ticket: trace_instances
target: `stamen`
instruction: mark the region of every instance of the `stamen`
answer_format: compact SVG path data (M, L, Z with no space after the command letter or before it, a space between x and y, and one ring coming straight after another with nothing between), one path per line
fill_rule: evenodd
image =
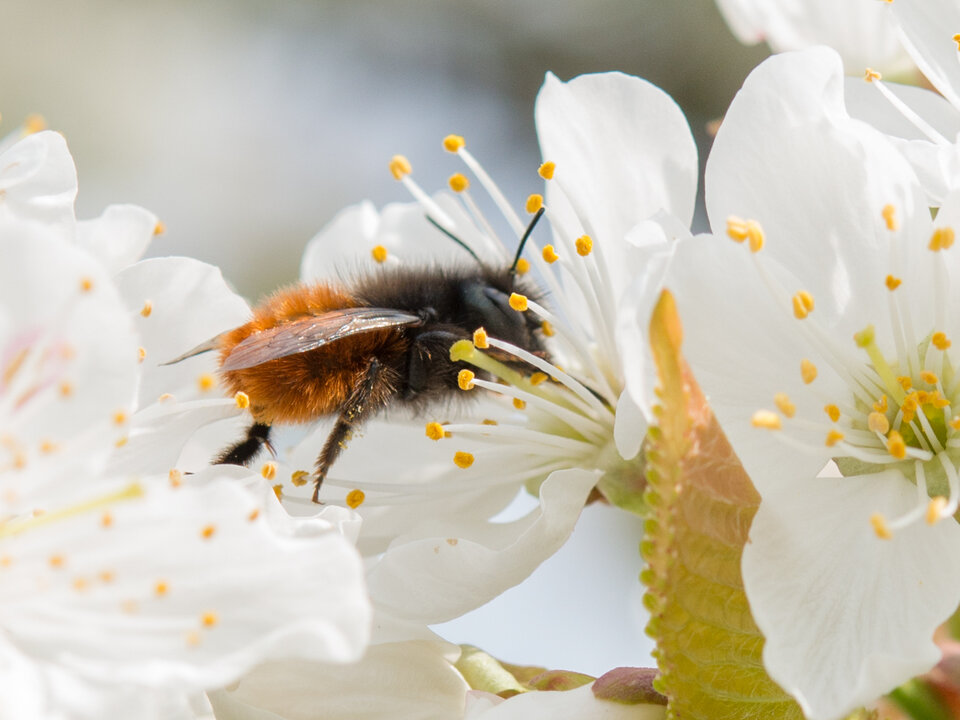
M795 404L790 400L788 395L784 393L777 393L774 397L774 401L781 413L788 418L794 417L796 410Z
M937 252L951 247L955 240L955 234L952 227L943 227L935 228L931 237L928 247L931 251Z
M895 94L882 82L880 73L868 69L864 79L873 84L890 104L932 142L938 145L943 146L951 144L936 130Z
M931 339L932 344L939 350L943 351L947 349L951 346L951 342L943 332L935 332Z
M489 347L488 340L488 336L484 328L480 327L473 333L473 343L476 348L485 349Z
M873 82L881 79L882 77L881 73L868 67L865 70L864 80L868 82Z
M928 525L933 525L940 520L948 504L948 499L942 496L938 496L931 499L928 505L925 519Z
M896 208L891 204L886 204L881 213L888 229L895 232L900 226L896 217Z
M465 146L465 141L462 136L450 134L443 139L443 146L445 150L451 153L456 153Z
M303 487L309 481L310 473L304 470L297 470L292 473L290 481L296 487Z
M539 194L532 194L528 196L525 206L527 212L531 214L537 213L544 205L543 196Z
M555 171L555 163L551 161L546 161L539 166L538 173L543 179L549 180L552 179Z
M526 402L519 398L513 398L513 406L518 410L524 410L526 407Z
M435 441L438 441L444 438L446 434L444 427L439 422L431 422L426 424L425 429L425 433L427 437Z
M752 417L751 422L754 427L772 430L779 430L782 426L782 422L779 416L770 411L764 410L758 410Z
M388 250L382 245L377 245L371 250L371 254L375 262L380 264L385 263L388 258Z
M94 282L91 278L87 277L83 277L80 282L80 286L81 292L87 293L91 291L94 286Z
M412 172L412 167L408 159L402 155L396 155L390 160L389 167L390 171L394 178L394 179L399 180Z
M211 373L204 373L197 378L198 385L201 392L205 392L211 390L216 384L216 379Z
M475 373L467 369L463 369L458 374L458 385L460 389L465 391L470 390L474 387Z
M922 380L926 383L935 386L939 384L939 380L936 374L932 372L928 371L923 371L920 375Z
M525 312L528 308L528 298L521 294L513 292L510 296L508 301L511 308L519 312Z
M455 173L449 178L448 182L451 189L455 192L459 193L463 192L469 188L469 181L467 177L461 173Z
M158 220L155 225L152 233L156 236L164 234L166 231L166 227L163 222Z
M459 467L463 469L469 468L474 462L474 457L470 452L459 451L454 454L454 463Z
M830 430L827 434L826 438L825 443L827 447L832 447L844 439L845 435L841 432L836 430Z
M798 291L793 297L792 301L794 316L798 319L805 319L814 308L814 300L811 294L806 291Z
M520 258L517 262L515 267L517 274L522 275L526 274L530 270L530 265L528 260L524 258Z
M272 480L276 477L277 471L277 463L272 461L267 461L261 466L260 475L267 480Z
M834 404L829 404L824 407L824 410L829 417L833 422L837 422L841 416L841 412L839 408Z
M551 245L547 245L543 248L542 255L545 262L551 264L559 260L559 257L555 251L554 247Z
M577 252L581 257L586 257L592 252L593 246L593 242L589 235L583 235L575 241Z
M902 279L895 277L892 275L888 275L885 281L886 287L891 291L895 290L902 284Z
M887 449L891 456L899 460L903 460L907 454L907 449L906 444L901 434L895 430L891 430L888 436Z
M140 311L140 315L145 318L149 317L151 315L153 306L151 300L145 300L142 308Z
M876 411L868 414L868 426L871 431L885 436L890 431L890 424L885 414Z
M804 383L808 385L812 383L817 378L818 371L814 363L807 359L803 359L801 362L801 376Z
M355 509L363 503L365 499L365 494L362 490L354 489L349 492L346 497L346 505L352 509Z
M892 538L892 533L886 523L886 521L883 515L879 513L876 513L870 516L870 521L873 527L874 532L879 539L887 540Z

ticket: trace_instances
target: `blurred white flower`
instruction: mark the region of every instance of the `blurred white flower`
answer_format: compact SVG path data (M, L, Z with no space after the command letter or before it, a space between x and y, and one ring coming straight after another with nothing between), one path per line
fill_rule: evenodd
M679 244L670 277L684 324L686 357L732 445L763 499L743 553L742 572L751 612L765 638L763 657L768 674L798 701L810 720L836 719L934 665L941 655L930 638L960 602L960 529L953 517L960 502L960 385L951 342L960 337L959 317L949 311L960 299L960 262L951 246L960 221L960 196L951 196L933 222L914 172L883 136L845 114L841 60L831 50L817 49L771 57L752 73L733 102L715 142L706 170L706 204L712 227L730 237L703 236Z
M898 37L896 26L890 16L889 2L879 0L717 0L718 5L732 32L745 44L767 43L773 52L797 50L817 45L827 45L840 52L847 74L861 75L868 66L890 73L905 72L913 66Z
M40 132L0 154L0 258L0 478L0 657L4 701L0 718L170 717L186 709L182 694L224 685L266 658L295 656L336 662L356 659L367 643L370 613L359 556L338 529L353 521L350 511L329 507L321 517L293 521L282 512L271 489L245 470L217 468L187 479L178 472L134 475L110 471L113 456L128 445L140 371L137 333L107 268L74 243L72 164L59 135Z

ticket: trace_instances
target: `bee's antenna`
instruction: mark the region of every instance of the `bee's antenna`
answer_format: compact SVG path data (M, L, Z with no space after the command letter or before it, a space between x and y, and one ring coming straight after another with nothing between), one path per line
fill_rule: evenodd
M442 226L429 215L425 215L426 219L435 227L453 241L465 250L476 260L478 264L482 264L481 260L469 246L459 238Z
M510 268L510 273L513 274L516 272L516 268L526 243L540 219L545 212L546 207L541 207L534 216L528 226L520 240L513 262Z

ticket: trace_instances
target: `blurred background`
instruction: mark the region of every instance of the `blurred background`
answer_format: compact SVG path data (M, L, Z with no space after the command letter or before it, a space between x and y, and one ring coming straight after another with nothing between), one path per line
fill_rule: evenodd
M0 135L10 132L30 113L40 113L67 138L80 172L79 217L92 217L110 202L135 202L157 213L168 229L150 249L153 255L184 254L217 264L239 292L252 299L297 278L302 247L340 208L366 198L378 205L410 199L386 169L390 156L401 152L411 159L417 180L430 191L446 186L446 177L462 168L440 145L449 132L465 136L470 149L517 205L542 185L535 173L540 160L532 114L535 95L547 70L565 80L582 73L616 69L646 78L669 92L686 113L704 159L709 146L708 123L721 116L746 74L767 54L765 47L744 48L731 36L711 0L414 1L410 0L167 0L149 3L116 0L9 0L0 15ZM648 665L637 581L639 526L610 508L588 507L572 541L526 583L473 614L441 629L450 640L475 643L506 660L599 673L616 665Z

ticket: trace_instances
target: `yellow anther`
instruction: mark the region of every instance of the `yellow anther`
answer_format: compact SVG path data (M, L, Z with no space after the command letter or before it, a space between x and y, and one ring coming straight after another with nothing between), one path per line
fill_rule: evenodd
M201 622L204 627L209 628L214 627L218 622L218 615L214 612L205 612L201 617Z
M25 120L23 124L23 130L25 135L33 134L47 129L48 125L44 117L39 114L30 114Z
M844 439L844 434L836 430L830 430L827 434L826 438L825 443L827 447L832 447Z
M140 311L141 316L145 318L151 316L153 306L151 300L146 300L143 305Z
M362 490L354 489L347 494L346 499L346 503L351 509L355 509L363 503L365 499L365 494Z
M881 213L888 229L895 232L898 229L899 225L896 215L896 208L891 204L887 204L883 208Z
M541 330L546 337L552 337L555 335L555 331L552 325L549 321L545 320L541 322Z
M458 385L461 390L471 390L474 386L475 373L468 369L463 369L458 374Z
M951 36L954 41L958 46L958 50L960 50L960 33L958 33ZM892 2L892 0L887 0L888 2Z
M108 528L112 526L114 521L111 512L104 512L101 517L100 524L102 528Z
M530 270L530 265L529 261L524 258L520 258L516 264L516 272L520 275L526 274Z
M158 398L158 402L162 403L174 400L174 396L169 393L162 393Z
M864 80L868 82L871 82L882 79L882 74L874 69L868 67L865 69Z
M729 216L726 221L727 235L736 242L741 243L747 239L748 235L747 221L735 216Z
M164 223L158 220L155 225L153 231L153 235L160 235L166 232L166 227Z
M593 242L589 235L584 235L576 239L575 243L577 252L580 256L585 257L589 255L592 251L593 246Z
M549 264L556 262L559 258L553 246L548 244L543 248L542 252L542 256L545 262Z
M142 363L145 359L146 355L146 350L144 347L140 346L139 348L138 346L138 361Z
M886 395L882 395L879 401L873 404L873 409L877 412L886 413L888 409L888 401Z
M774 397L774 402L782 414L788 418L794 417L797 408L786 393L777 393Z
M960 431L960 415L955 415L950 421L949 423L952 429Z
M940 395L939 391L934 391L931 395L931 402L935 408L942 409L949 406L951 404L949 400Z
M86 590L89 586L89 582L85 578L81 577L77 577L72 581L72 585L73 589L81 592Z
M926 383L930 385L938 385L939 379L935 373L928 371L922 371L920 374L922 380Z
M760 251L763 247L765 242L765 235L759 223L752 220L747 220L747 227L748 239L751 252L756 253Z
M545 373L539 371L532 374L529 379L531 385L536 386L542 383L548 379L548 375Z
M261 466L260 474L267 480L272 480L276 477L277 471L277 463L272 461L267 461Z
M946 350L951 346L951 342L943 332L935 332L931 339L932 344L939 350Z
M491 419L483 419L481 422L482 425L496 426L499 423L495 420Z
M65 559L63 555L55 554L49 557L49 563L52 568L58 569L63 567L65 563Z
M240 409L245 409L249 407L250 403L249 397L244 391L239 391L235 394L234 398L236 406Z
M197 381L200 391L205 392L211 390L216 384L216 379L211 373L204 373L198 377Z
M814 363L806 358L801 361L801 375L802 379L805 384L810 384L816 379L818 371Z
M390 160L389 167L390 171L394 178L394 179L399 180L412 172L412 167L408 159L402 155L396 155Z
M543 196L539 194L530 194L527 199L525 205L527 213L533 214L537 213L543 206Z
M941 519L948 503L947 497L937 496L930 500L925 517L926 521L929 525L933 525Z
M431 422L426 424L425 429L425 433L427 437L435 441L439 441L445 437L445 432L443 426L437 422Z
M247 516L247 521L251 522L255 521L259 517L260 511L258 508L254 508Z
M296 470L291 475L291 483L296 487L301 487L306 485L310 476L309 472L302 470Z
M210 524L202 528L200 535L204 539L211 539L215 533L216 529L214 525Z
M0 567L5 567L3 568L10 567L13 563L13 558L8 555L0 556Z
M459 467L463 469L469 468L473 463L475 458L470 452L459 451L454 454L454 463Z
M931 237L928 248L934 252L950 248L954 242L955 238L955 234L952 227L947 226L935 229Z
M448 181L450 188L455 192L459 193L468 189L470 184L468 178L461 173L456 173L451 175Z
M176 488L182 484L183 478L183 472L175 468L169 471L168 476L169 481L172 487Z
M113 420L114 424L119 425L123 425L127 421L128 417L125 411L121 410L117 410L113 416Z
M779 416L773 412L765 410L758 410L752 417L751 422L754 427L762 428L772 430L779 430L782 426L782 422Z
M481 327L474 331L473 338L473 342L476 347L481 349L485 349L489 347L488 336L484 328Z
M840 419L841 413L839 409L835 404L829 404L824 407L824 410L831 420L831 421L836 422Z
M82 292L90 292L94 286L94 282L92 278L88 277L83 277L80 281L80 288Z
M889 528L883 515L879 513L876 513L870 516L870 522L877 537L886 540L892 538L892 533Z
M54 452L58 449L58 445L49 439L45 439L41 441L39 448L40 452L44 454L49 454Z
M465 141L462 136L450 134L443 139L443 146L445 150L452 153L455 153L465 146Z
M902 284L902 279L896 277L892 275L888 275L885 281L886 287L891 291L895 290Z
M382 245L376 245L371 251L371 255L376 262L380 264L384 263L388 257L388 253L387 248Z
M169 590L169 586L167 582L163 580L160 580L155 583L154 588L154 594L158 596L163 596L167 594Z
M278 483L272 486L272 489L278 501L282 500L283 496L283 485Z
M903 460L906 456L906 445L901 434L895 430L891 430L887 438L887 448L890 455L897 459Z
M73 387L71 383L67 381L62 381L59 386L59 392L62 397L68 397L72 395L73 391Z
M912 387L912 379L908 376L898 376L896 379L904 391L909 391Z
M539 166L538 173L543 179L549 180L553 177L555 170L556 166L554 162L550 161L546 161Z
M511 293L508 301L511 308L518 312L522 312L528 310L528 298L522 294L516 293Z
M871 431L885 435L890 430L890 425L886 415L880 412L874 411L868 415L868 427Z
M514 398L512 403L515 408L519 410L524 410L526 407L526 402L519 398Z
M798 291L793 297L792 301L794 314L797 319L805 319L814 308L814 300L811 294L806 291Z

